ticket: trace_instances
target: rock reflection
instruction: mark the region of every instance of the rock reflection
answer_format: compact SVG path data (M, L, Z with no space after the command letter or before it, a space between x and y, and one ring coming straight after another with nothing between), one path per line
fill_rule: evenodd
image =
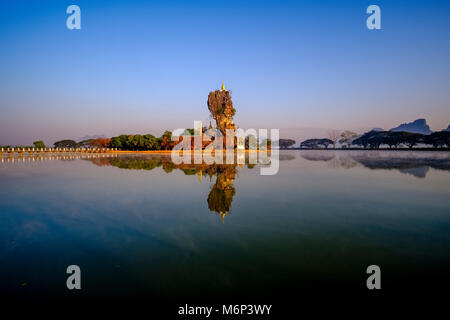
M207 199L208 205L210 211L218 213L221 217L223 222L225 217L231 210L231 206L234 196L236 192L233 185L237 172L236 165L215 165L208 168L208 171L216 175L216 181L211 189Z
M450 171L450 153L446 152L398 151L338 151L324 150L322 151L300 151L301 157L309 161L321 161L327 163L328 167L337 168L341 167L347 169L361 165L372 170L384 169L388 170L392 169L397 170L401 173L411 175L418 178L425 178L430 168L441 170Z
M88 160L99 166L114 166L122 169L145 170L152 170L160 166L166 173L170 173L174 170L180 170L186 175L197 175L199 180L202 182L204 176L208 176L211 180L216 176L216 180L209 193L207 200L209 210L216 213L224 220L225 216L230 213L233 199L236 193L233 183L237 175L237 164L217 164L209 165L205 163L199 164L174 164L169 156L135 157L126 157L124 156L115 158L97 158ZM255 166L248 164L247 167L251 169Z

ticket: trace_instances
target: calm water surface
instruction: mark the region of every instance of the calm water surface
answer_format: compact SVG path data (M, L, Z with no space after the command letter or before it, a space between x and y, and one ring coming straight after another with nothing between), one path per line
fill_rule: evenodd
M2 292L12 296L36 298L62 298L74 294L65 287L67 265L78 264L82 271L82 290L76 294L88 298L134 298L183 299L199 297L220 298L234 296L264 298L302 290L344 288L357 291L365 288L366 266L377 263L382 269L384 290L399 290L414 281L421 287L439 281L445 285L450 267L450 153L442 152L280 151L280 172L274 176L261 176L259 166L207 165L175 166L167 156L124 155L85 159L17 159L13 162L4 158L0 166L0 286Z

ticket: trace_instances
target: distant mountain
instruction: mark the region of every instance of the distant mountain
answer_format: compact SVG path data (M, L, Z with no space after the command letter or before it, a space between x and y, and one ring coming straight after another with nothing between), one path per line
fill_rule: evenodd
M418 133L428 135L432 133L432 132L427 124L425 119L418 119L412 122L402 124L397 127L391 129L390 131L399 132L403 132Z
M280 128L280 138L288 139L292 139L296 141L295 145L291 147L299 147L300 143L305 140L309 139L318 138L328 138L328 132L332 131L335 129L327 128ZM342 132L342 129L337 131Z
M83 141L93 139L102 138L106 138L105 135L94 135L90 136L85 136L77 140L79 141Z
M374 128L370 131L374 131L379 132L386 131L382 128Z
M447 128L447 129L442 130L442 131L446 131L450 132L450 124Z

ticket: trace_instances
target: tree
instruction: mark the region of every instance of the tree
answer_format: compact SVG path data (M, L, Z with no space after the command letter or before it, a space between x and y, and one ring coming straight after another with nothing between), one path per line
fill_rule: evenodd
M378 148L382 145L388 145L391 147L397 147L401 144L407 145L409 148L413 148L416 145L422 143L430 143L430 137L422 134L406 132L393 131L371 131L364 134L360 137L354 140L352 144L358 145L362 145L365 149L368 145L371 148Z
M378 140L381 134L385 134L387 132L381 131L377 131L373 130L364 134L360 137L356 139L351 142L355 145L359 145L364 147L362 148L366 148L369 146L373 147L375 145L374 141Z
M165 131L161 137L159 139L160 150L168 150L172 149L175 144L175 142L172 142L172 132L168 131Z
M350 147L353 141L357 136L358 135L354 132L347 130L343 132L340 134L341 138L339 141L339 143L343 146L348 147L346 148Z
M282 149L286 149L294 145L295 145L295 140L289 139L279 139L279 147Z
M339 138L339 131L335 130L331 130L327 132L328 137L332 142L334 148L336 148L336 143L338 142Z
M143 136L138 134L137 135L131 136L128 139L129 144L132 150L144 150L145 148L145 141Z
M35 148L46 148L46 147L43 141L41 140L33 142L33 144Z
M169 141L171 141L172 137L172 132L166 130L161 137L161 139L163 139L165 138Z
M450 131L441 131L439 132L435 132L430 135L425 137L426 144L427 143L433 145L434 148L442 147L447 146L447 148L450 148Z
M321 148L318 146L322 146L326 148L331 144L333 144L333 141L325 138L326 139L309 139L302 142L301 141L300 148L316 149Z
M92 141L95 139L88 139L80 141L77 144L78 147L87 148L92 147Z
M110 144L112 148L122 149L123 146L120 137L113 137L111 138L111 142Z
M402 139L401 138L403 134L403 132L387 132L384 134L384 138L382 138L382 143L385 144L389 145L390 148L395 147L393 148L398 148L398 146L402 143Z
M160 142L157 138L150 134L147 134L143 136L144 140L144 148L147 150L160 150L161 144L160 146Z
M67 140L61 140L54 143L54 147L57 148L75 148L79 145L73 140L65 139Z
M141 134L133 135L121 135L117 137L113 137L110 139L109 146L123 150L168 150L172 149L174 145L179 142L171 142L172 134L170 131L165 131L163 135L159 139L150 134L140 135Z
M402 142L407 145L411 150L415 145L424 141L423 136L422 134L413 133L405 132L401 132L404 133L403 140Z
M111 139L107 138L98 138L93 140L92 139L91 145L97 148L106 148L110 147L111 141Z

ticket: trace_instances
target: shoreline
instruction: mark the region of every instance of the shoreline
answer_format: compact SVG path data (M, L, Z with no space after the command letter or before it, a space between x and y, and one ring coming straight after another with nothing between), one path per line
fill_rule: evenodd
M331 149L319 148L315 149L311 148L289 148L285 149L279 149L279 151L290 151L288 150L295 151L397 151L401 152L422 151L431 151L446 152L450 152L450 148L415 148L411 149L407 148L396 148L398 149L382 148L377 149L369 148L329 148Z
M30 153L27 151L13 151L5 152L7 151L0 152L0 158L5 158L17 156L22 156L29 155L27 156L61 155L59 156L66 155L84 154L88 155L91 154L114 155L126 154L157 155L170 155L173 150L141 150L137 151L131 150L118 150L96 151L82 151L66 150L64 151L60 150L58 151L35 151ZM363 151L382 152L386 151L393 152L431 152L450 153L450 149L438 148L424 148L408 149L404 148L400 149L380 148L379 149L359 148L327 149L323 148L317 149L295 148L289 148L287 149L274 149L279 152L292 151L308 151L329 152ZM198 154L206 154L205 150L199 151L193 151L195 150L187 151L179 150L178 153L183 156L185 153L193 155ZM263 151L259 150L244 150L243 154L258 153L256 154L263 153L271 154L272 150ZM238 154L238 150L234 150L233 154ZM210 152L207 154L215 155L214 151ZM226 155L226 151L222 151L223 155Z
M4 151L0 152L0 157L6 156L7 157L12 157L15 155L23 156L24 155L32 156L36 155L38 156L49 155L66 155L83 154L87 155L92 154L100 154L104 155L113 154L153 154L170 155L173 150L140 150L136 151L132 150L86 150L81 151L73 150L33 151L24 150L26 151L19 151L15 150L13 151ZM215 151L210 152L200 151L193 151L195 150L187 151L179 150L177 154L204 154L206 153L214 155ZM244 154L255 153L266 153L270 154L271 150L264 151L258 150L244 150ZM235 149L232 153L236 154L238 153ZM226 151L223 152L223 154L226 155Z
M171 154L173 150L148 150L132 151L119 150L115 151L110 151L105 153L126 153L145 154ZM243 152L248 153L261 153L259 152L269 153L272 151L270 150L265 151L255 150L246 150ZM202 153L202 154L206 153L204 150L200 151L193 151L195 150L187 151L183 151L181 150L177 152L180 153L198 153L198 154ZM238 153L235 149L232 153ZM216 153L213 151L214 152L209 152L212 154ZM225 152L221 152L225 154L227 153Z

